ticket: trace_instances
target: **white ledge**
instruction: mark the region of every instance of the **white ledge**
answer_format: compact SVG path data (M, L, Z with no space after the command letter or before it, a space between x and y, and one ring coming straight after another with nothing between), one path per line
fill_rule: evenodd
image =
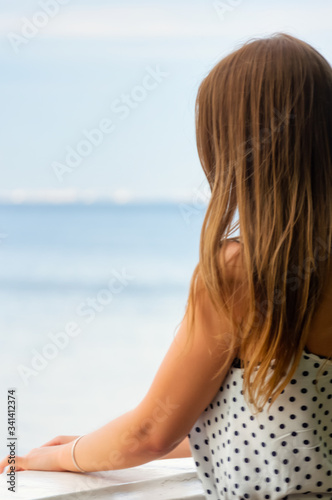
M131 500L204 500L205 498L201 484L197 476L194 462L192 458L182 458L178 459L156 460L138 467L114 471L98 472L83 474L78 473L62 472L24 471L16 473L16 484L15 493L8 491L7 477L5 473L0 476L0 500L40 500L44 499L63 500L118 500L122 499Z

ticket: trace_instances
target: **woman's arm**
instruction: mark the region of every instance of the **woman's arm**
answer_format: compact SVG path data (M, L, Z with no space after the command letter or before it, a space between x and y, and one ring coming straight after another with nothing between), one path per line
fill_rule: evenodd
M137 466L152 460L164 457L172 452L187 436L197 419L215 396L229 368L230 361L219 376L212 380L217 371L226 358L230 347L230 339L233 334L228 320L217 315L204 288L196 300L195 321L192 340L187 347L187 321L185 317L157 373L147 394L137 407L106 424L101 428L82 437L76 445L75 456L78 466L86 471L114 470ZM58 470L77 471L71 456L72 441L65 444L37 448L24 457L17 457L17 468L36 470ZM0 471L8 464L3 460L0 464ZM214 338L217 333L221 339L218 344ZM237 356L234 350L233 357Z
M211 380L226 357L229 344L230 326L226 320L222 321L217 316L212 305L204 291L197 301L196 317L193 340L190 346L186 348L187 334L187 318L184 319L159 369L147 394L137 407L107 424L101 428L83 437L77 444L75 451L76 461L83 470L92 471L118 469L137 466L152 460L159 459L173 451L186 437L197 419L216 394L229 367L225 367L224 371L216 380ZM71 457L71 442L59 448L59 465L64 470L76 470ZM224 332L224 344L222 349L212 337L218 331Z
M170 452L167 454L161 457L160 459L164 459L183 458L192 457L192 456L189 443L189 439L187 436L183 441Z

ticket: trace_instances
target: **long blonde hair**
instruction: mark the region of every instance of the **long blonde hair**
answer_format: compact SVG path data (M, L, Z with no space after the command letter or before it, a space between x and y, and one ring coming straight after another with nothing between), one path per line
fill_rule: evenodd
M201 233L199 262L192 277L186 311L191 329L194 319L197 279L201 278L217 311L227 314L238 334L232 342L240 342L238 353L244 369L244 391L257 409L261 409L268 401L272 404L290 380L297 366L306 343L310 325L331 268L332 229L332 69L328 62L310 45L287 34L278 33L268 38L251 40L219 62L201 83L196 100L196 135L199 158L211 189L211 195ZM236 321L230 306L232 288L228 282L224 255L225 243L239 226L243 266L248 294L248 308L244 321ZM233 224L236 213L239 221Z

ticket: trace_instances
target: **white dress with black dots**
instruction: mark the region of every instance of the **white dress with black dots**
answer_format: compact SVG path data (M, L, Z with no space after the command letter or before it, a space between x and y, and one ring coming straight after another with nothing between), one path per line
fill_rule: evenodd
M222 385L213 400L200 416L189 433L190 448L195 461L198 476L202 483L207 499L250 499L254 500L271 499L314 499L318 498L332 500L332 362L305 350L292 379L268 411L268 405L259 413L254 416L243 395L243 372L237 359L233 363Z

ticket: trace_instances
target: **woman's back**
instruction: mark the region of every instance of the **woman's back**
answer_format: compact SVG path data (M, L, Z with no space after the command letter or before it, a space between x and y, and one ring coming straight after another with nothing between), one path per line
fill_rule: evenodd
M196 105L196 125L198 153L212 192L202 229L200 244L200 260L194 277L200 277L218 314L233 321L229 331L219 330L220 346L226 337L230 344L225 350L229 357L216 376L227 366L227 375L215 397L198 418L190 433L190 442L199 475L210 498L231 498L280 499L288 496L332 498L332 361L326 358L332 356L332 67L312 46L288 35L278 34L267 39L251 41L221 60L200 84ZM229 237L237 228L240 233L240 270L236 279L231 278L226 257ZM188 304L193 326L197 280L193 279ZM245 290L243 302L235 297L239 289Z
M215 397L196 422L189 435L191 450L196 463L198 474L203 484L207 497L212 499L231 498L269 499L298 498L317 498L332 499L332 363L314 354L304 351L297 369L289 383L268 411L268 405L260 412L254 415L244 398L242 387L242 370L236 359Z
M215 397L196 422L189 435L191 451L197 466L197 470L208 498L214 499L229 498L271 499L296 498L322 498L332 500L332 361L324 357L332 352L332 276L331 274L313 318L308 338L298 366L291 380L268 411L268 405L260 412L255 414L253 407L245 401L243 387L243 373L239 359L235 359L223 383ZM236 257L237 275L240 279L242 274L239 270L241 256L239 252Z

